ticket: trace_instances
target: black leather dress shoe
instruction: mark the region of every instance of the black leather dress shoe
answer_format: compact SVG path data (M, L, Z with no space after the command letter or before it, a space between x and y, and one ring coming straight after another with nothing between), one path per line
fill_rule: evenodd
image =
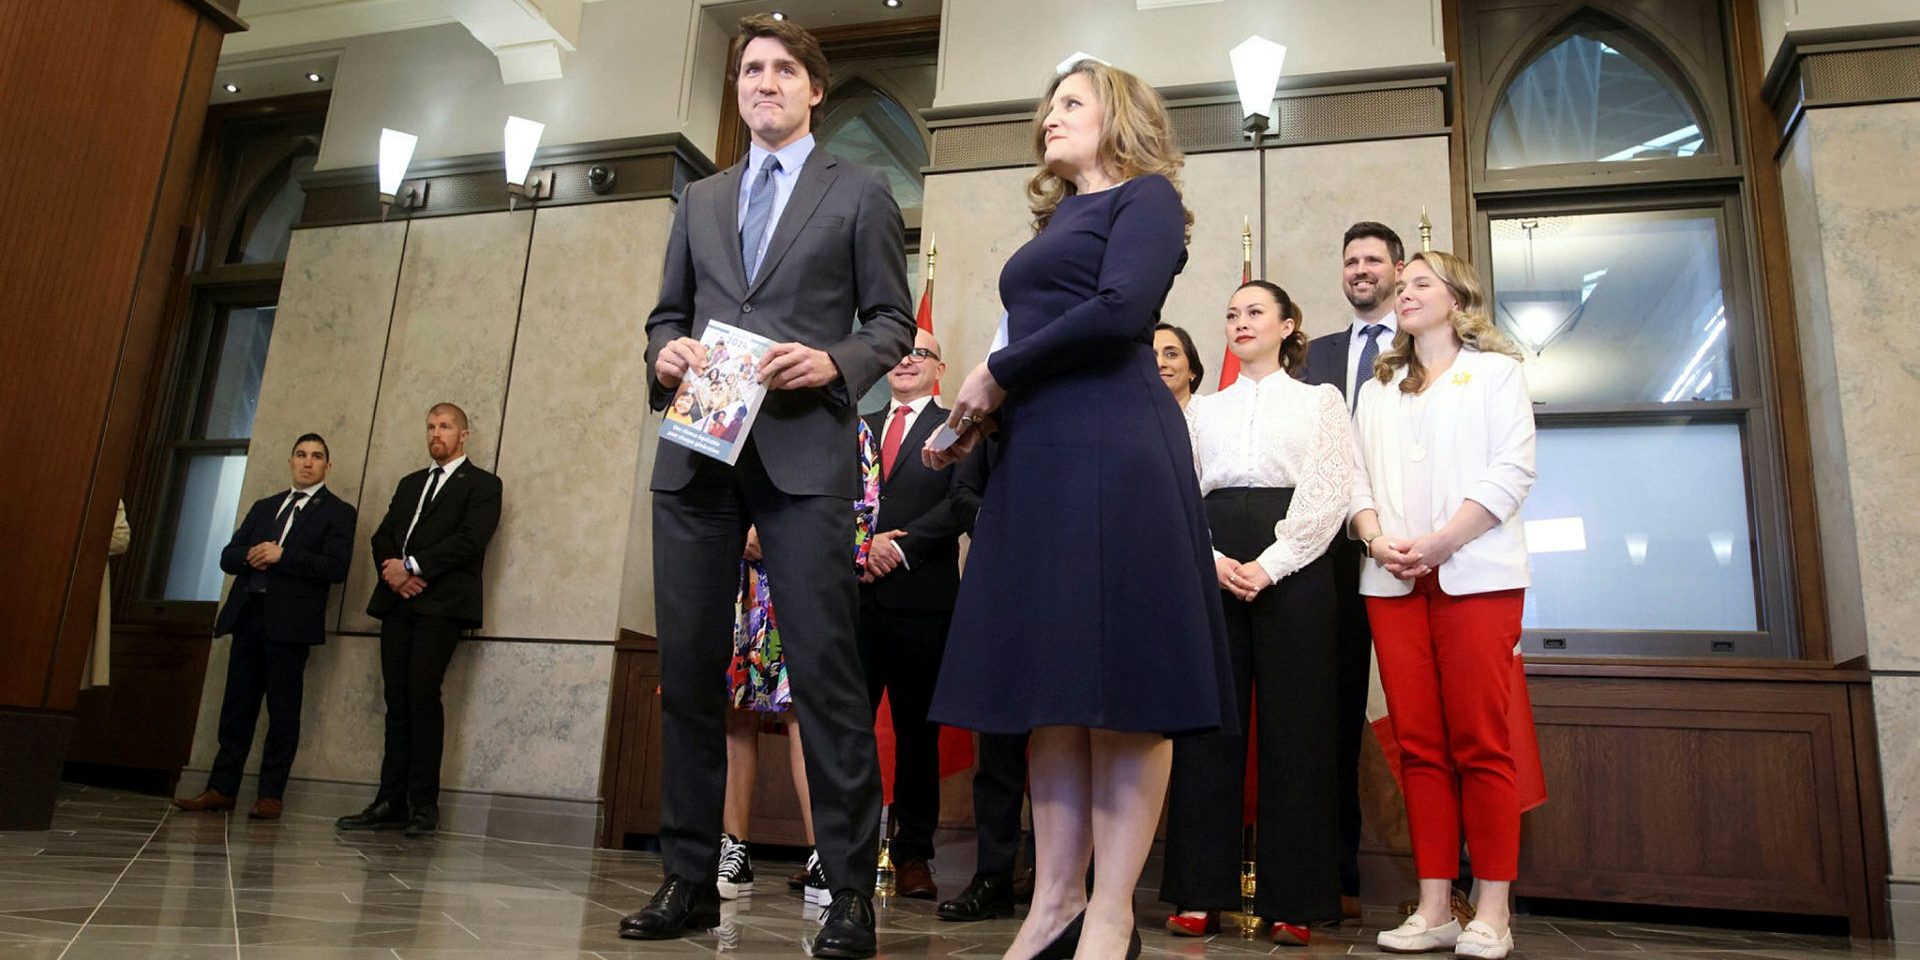
M343 830L362 830L399 829L405 825L409 819L405 808L389 801L377 800L358 813L341 817L336 820L336 828Z
M993 874L976 874L957 897L940 903L937 910L942 921L971 922L1012 916L1015 910L1011 878Z
M406 823L403 833L409 837L430 836L436 834L438 822L437 805L428 805L413 810Z
M619 936L627 939L656 940L676 938L690 932L709 930L720 925L720 904L717 887L711 883L697 885L677 876L670 875L642 909L623 918L620 924Z
M835 958L839 960L856 960L873 957L877 950L874 915L870 897L853 891L842 891L835 896L822 921L822 926L814 941L812 956L816 958Z

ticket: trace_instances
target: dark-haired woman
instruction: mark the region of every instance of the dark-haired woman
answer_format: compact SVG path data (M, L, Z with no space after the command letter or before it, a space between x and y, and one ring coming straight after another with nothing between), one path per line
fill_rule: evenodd
M1256 911L1276 944L1306 945L1311 922L1340 919L1335 778L1336 601L1329 546L1345 519L1352 473L1352 433L1340 391L1299 381L1308 351L1299 309L1279 286L1255 279L1237 289L1225 313L1228 348L1242 364L1239 379L1215 394L1194 398L1186 408L1226 615L1241 731L1247 730L1250 708L1257 704L1259 771ZM1239 909L1242 811L1247 742L1243 731L1185 738L1174 745L1162 899L1177 906L1166 927L1174 935L1199 936L1218 930L1220 911Z
M1176 400L1184 410L1202 381L1204 374L1204 367L1198 358L1191 336L1181 327L1159 322L1154 329L1153 346L1158 374L1172 392Z

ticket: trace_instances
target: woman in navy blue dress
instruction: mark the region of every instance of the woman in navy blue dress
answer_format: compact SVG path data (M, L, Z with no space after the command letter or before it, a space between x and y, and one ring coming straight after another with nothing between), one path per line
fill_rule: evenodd
M1183 262L1190 220L1176 185L1181 162L1159 95L1136 76L1084 59L1054 81L1036 116L1034 141L1039 167L1027 188L1037 236L1009 259L1000 279L1008 341L971 372L957 393L950 422L964 437L946 452L925 454L935 464L964 455L996 419L1000 440L976 526L931 715L938 722L994 733L1031 733L1030 770L1037 849L1033 906L1006 956L1111 958L1138 953L1131 900L1165 799L1173 735L1216 731L1236 723L1223 615L1188 435L1181 410L1158 375L1151 344L1159 310ZM1096 873L1091 897L1083 881L1091 859Z

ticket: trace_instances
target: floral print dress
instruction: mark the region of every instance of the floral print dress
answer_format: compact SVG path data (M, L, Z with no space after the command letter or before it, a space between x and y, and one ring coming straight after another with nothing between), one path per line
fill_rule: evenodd
M784 712L791 708L790 687L777 620L763 562L743 560L736 604L733 657L726 674L730 697L735 708L763 712ZM855 504L854 576L863 571L871 544L879 491L880 471L878 451L874 438L865 421L858 421L859 464L863 492Z

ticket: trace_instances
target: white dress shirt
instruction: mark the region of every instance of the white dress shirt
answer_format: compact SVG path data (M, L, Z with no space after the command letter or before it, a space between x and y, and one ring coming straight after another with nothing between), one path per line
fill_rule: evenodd
M769 222L754 258L749 261L749 265L762 262L803 166L816 144L814 136L810 133L776 151L768 151L756 144L750 146L748 164L743 176L739 192L736 223L736 228L744 228L752 186L769 156L778 156L781 168L774 173L772 181L775 191Z
M1281 370L1257 379L1245 374L1214 394L1192 397L1185 410L1194 447L1194 459L1202 495L1224 488L1293 488L1294 492L1285 516L1274 526L1274 541L1256 560L1275 583L1324 554L1346 517L1352 477L1352 428L1345 401L1332 385L1309 386Z
M297 494L303 494L305 497L295 509L289 512L276 539L276 544L283 543L295 519L306 506L311 504L313 496L324 487L324 482L301 488L291 488L276 508L276 515L285 510L289 501Z
M1352 322L1345 372L1346 390L1344 396L1350 398L1355 397L1357 368L1365 342L1361 331L1371 322L1356 317ZM1391 349L1397 326L1397 314L1390 311L1378 321L1371 321L1387 328L1377 335L1378 343L1377 355L1386 353Z
M1351 516L1369 508L1377 512L1382 534L1399 539L1441 529L1469 499L1484 507L1499 523L1460 548L1437 569L1441 589L1454 596L1526 587L1531 583L1520 507L1535 481L1535 430L1532 407L1520 364L1506 355L1463 347L1450 368L1434 379L1419 400L1399 391L1403 367L1387 385L1370 378L1362 384L1356 417ZM1359 584L1363 595L1387 597L1410 594L1413 583L1396 578L1377 562L1367 561ZM1417 460L1410 452L1416 442L1425 449ZM1418 466L1420 476L1409 476L1408 466ZM1428 490L1422 495L1415 489L1423 479Z
M454 472L468 459L463 455L451 460L444 464L434 463L429 465L429 474L406 534L403 538L403 548L410 539L411 533L429 501L429 491L436 500ZM404 559L404 564L409 572L417 576L425 576L423 571L413 556L409 554ZM430 471L437 467L442 471L436 483Z

